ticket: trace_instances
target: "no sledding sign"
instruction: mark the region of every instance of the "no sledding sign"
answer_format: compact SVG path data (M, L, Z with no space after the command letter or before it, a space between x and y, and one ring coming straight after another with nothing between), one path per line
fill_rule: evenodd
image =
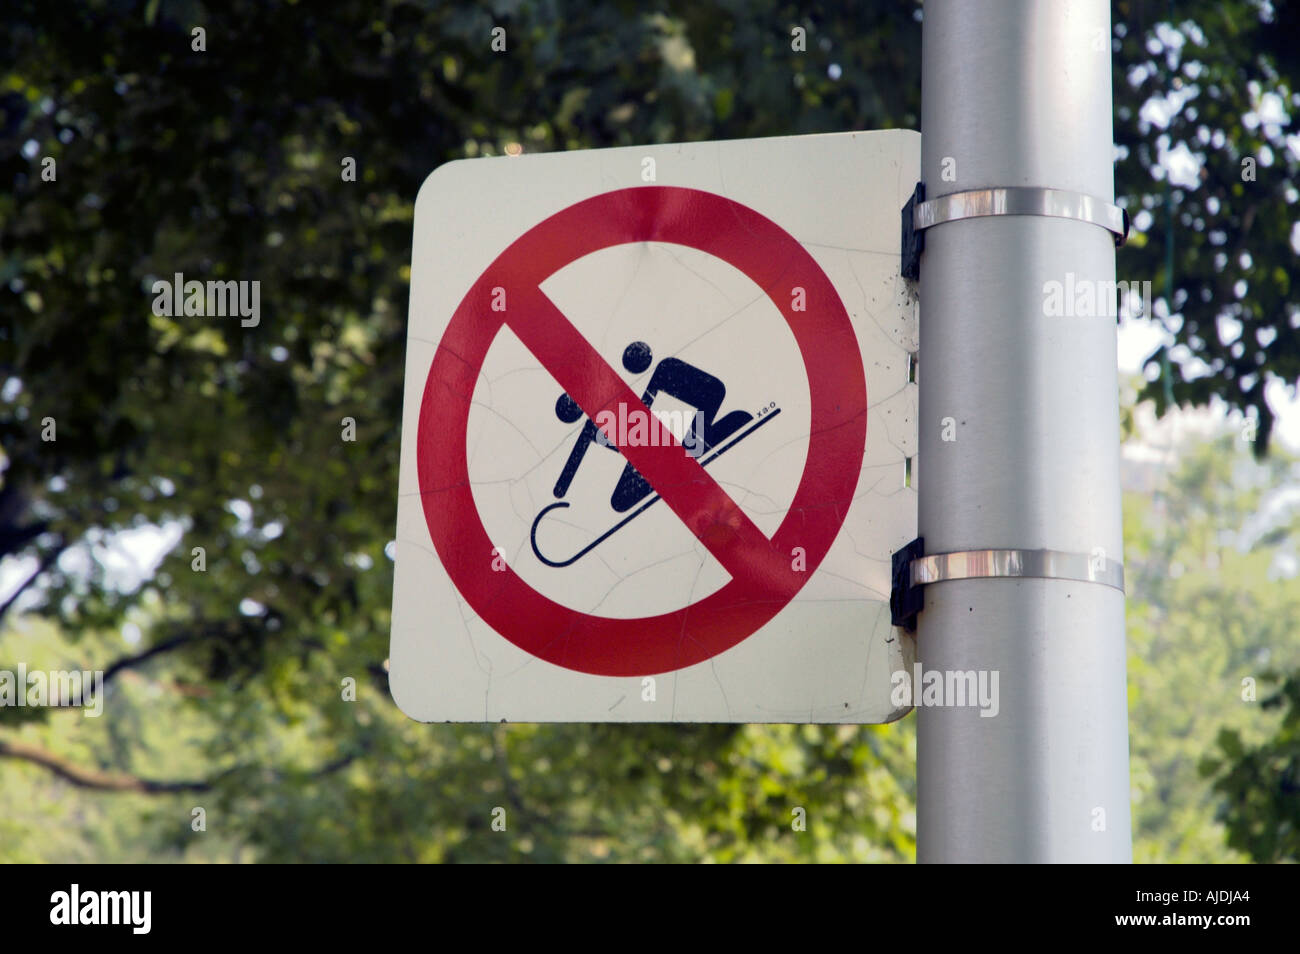
M912 668L910 638L889 624L890 555L916 536L916 500L906 476L915 447L915 308L899 272L899 212L918 178L919 134L897 131L618 149L449 163L429 176L416 202L389 681L400 708L421 721L625 721L888 722L907 711L890 702L892 673Z

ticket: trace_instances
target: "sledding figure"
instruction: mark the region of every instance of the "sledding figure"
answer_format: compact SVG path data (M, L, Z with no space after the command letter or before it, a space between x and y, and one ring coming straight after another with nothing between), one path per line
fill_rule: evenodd
M738 409L715 421L726 393L725 385L717 378L677 358L665 358L655 367L641 402L649 409L657 394L666 394L696 409L690 427L683 428L682 447L704 467L781 413L774 403L751 425L754 415ZM650 422L639 419L646 412L621 408L622 418L608 410L596 416L614 418L603 426L588 418L553 490L555 498L565 497L590 444L597 443L617 452L622 446L635 446L643 440L648 445L658 445L660 431ZM543 508L534 519L530 536L533 552L540 562L555 569L571 565L662 498L630 463L626 464L609 502L616 512L628 514L605 532L567 559L555 560L544 555L537 544L537 529L549 512L571 506L561 499ZM622 363L627 370L637 375L649 369L653 361L651 349L645 342L633 342L623 353ZM560 421L571 424L583 417L583 410L565 393L556 401L555 412ZM639 415L630 429L628 418Z
M662 360L655 368L641 401L649 409L658 393L664 393L696 409L692 425L681 440L690 455L698 458L744 427L753 417L748 412L736 410L715 421L727 391L721 380L680 359L671 357ZM596 422L588 418L555 486L554 495L559 499L564 497L589 446L594 442L616 451L620 450L617 441L609 439ZM616 512L625 513L652 492L651 484L628 462L611 497L611 505ZM638 375L648 369L654 359L650 347L645 342L633 342L623 352L622 363L628 371ZM556 416L566 423L576 422L584 413L566 393L556 403Z

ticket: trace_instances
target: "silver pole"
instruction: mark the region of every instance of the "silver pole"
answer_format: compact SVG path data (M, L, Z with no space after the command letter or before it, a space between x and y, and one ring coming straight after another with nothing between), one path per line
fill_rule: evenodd
M996 548L1050 550L1122 560L1115 318L1049 316L1045 283L1059 281L1067 290L1115 280L1114 238L1097 224L1039 215L996 215L941 223L926 231L920 281L920 448L918 460L919 523L927 554ZM918 707L918 862L1128 862L1131 857L1123 592L1108 585L1078 580L993 578L937 582L926 586L916 642L923 671L997 671L998 715L989 717L978 707ZM991 187L1043 187L1076 192L1113 202L1109 0L927 0L923 25L922 173L929 197Z

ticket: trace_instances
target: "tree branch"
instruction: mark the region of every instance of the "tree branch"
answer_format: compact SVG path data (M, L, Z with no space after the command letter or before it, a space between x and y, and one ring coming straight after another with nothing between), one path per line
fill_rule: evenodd
M44 749L21 742L0 740L0 757L26 761L40 766L77 787L100 791L127 792L154 794L185 792L201 792L211 790L214 780L182 781L160 781L119 773L104 772L79 766Z
M192 634L184 634L158 643L137 654L120 657L112 663L104 670L103 680L104 684L124 670L134 668L154 657L170 651L199 638Z
M34 583L36 579L48 569L66 549L66 544L61 543L43 557L35 570L0 607L0 621L2 621L19 597Z
M244 767L235 766L205 780L165 781L143 778L123 773L104 772L79 766L64 758L39 747L20 742L0 739L0 758L10 758L35 764L78 787L102 792L131 792L145 794L162 794L211 791L219 780ZM350 765L356 759L356 753L348 753L307 774L307 779L317 779L334 773ZM290 773L279 772L276 777L281 778Z

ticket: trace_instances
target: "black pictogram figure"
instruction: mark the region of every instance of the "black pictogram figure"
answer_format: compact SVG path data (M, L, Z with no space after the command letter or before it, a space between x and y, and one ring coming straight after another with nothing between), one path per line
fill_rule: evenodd
M751 426L741 431L754 417L746 411L734 411L718 421L713 421L725 396L725 388L720 380L678 359L668 357L656 367L642 401L648 408L658 392L666 393L694 407L698 412L682 444L705 467L781 413L772 403ZM542 509L533 522L530 538L534 555L547 566L561 568L571 565L656 503L660 498L657 494L651 495L652 487L629 463L625 467L611 499L611 505L618 512L625 512L643 500L642 504L572 556L557 560L545 556L538 547L537 534L539 526L550 512L571 506L562 499ZM588 448L593 442L617 451L619 446L588 418L553 490L558 499L565 495ZM650 367L653 355L645 342L634 342L624 351L623 364L632 373L642 373ZM562 394L556 404L556 416L566 423L575 423L584 413L567 394Z

